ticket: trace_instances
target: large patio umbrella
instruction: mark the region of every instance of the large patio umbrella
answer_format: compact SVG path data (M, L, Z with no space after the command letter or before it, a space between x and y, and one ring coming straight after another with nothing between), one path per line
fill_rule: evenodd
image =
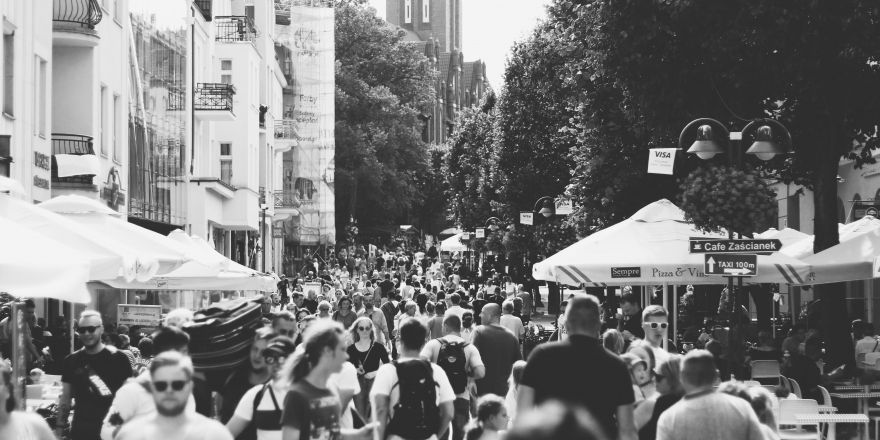
M88 256L59 242L44 236L16 222L0 217L0 240L3 244L0 254L0 292L6 292L16 297L35 298L49 298L80 303L89 303L90 297L86 284L89 278L89 260Z
M867 231L880 229L880 221L872 216L866 216L858 220L847 224L839 224L839 242L843 243ZM810 236L789 246L784 246L781 252L789 256L806 261L806 258L813 255L814 236Z
M467 246L461 242L462 233L458 233L444 240L440 244L440 251L445 252L463 252L468 250Z
M185 247L165 236L125 221L121 218L119 214L94 199L76 195L67 195L50 199L37 205L75 222L119 245L134 250L139 258L143 257L144 262L153 261L157 262L158 266L153 273L161 274L170 272L188 261L192 260L196 257L189 253Z
M184 246L189 254L195 256L200 263L193 261L184 264L179 268L167 274L155 277L146 281L135 281L113 280L104 282L114 288L157 290L248 290L268 292L274 291L277 287L278 278L273 275L265 274L232 261L216 251L204 240L199 237L190 236L182 231L178 230L169 234L168 238ZM212 270L219 267L219 271Z
M808 280L808 284L822 284L880 278L880 273L874 271L875 261L880 255L880 228L869 228L858 233L842 236L839 244L804 259L805 263L811 265L813 272Z
M628 219L589 236L543 261L533 265L533 275L536 279L572 285L586 284L590 286L623 285L701 284L726 284L726 277L704 274L705 259L703 254L689 254L689 239L726 239L726 235L699 231L684 219L684 212L668 200L663 199L644 207ZM809 267L800 261L778 253L757 256L758 270L757 276L744 277L745 283L774 283L801 284L809 271Z
M781 230L777 230L776 228L771 228L766 231L753 235L757 239L777 239L781 241L783 250L801 241L812 237L811 235L791 228L785 228Z

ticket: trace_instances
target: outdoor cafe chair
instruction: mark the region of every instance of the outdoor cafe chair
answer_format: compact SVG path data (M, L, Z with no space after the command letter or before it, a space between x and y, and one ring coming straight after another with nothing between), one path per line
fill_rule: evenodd
M810 439L821 440L821 432L818 428L818 424L812 425L816 427L815 431L804 429L801 424L797 421L796 416L801 415L819 414L819 406L817 401L812 399L782 399L778 402L780 403L778 423L780 426L778 433L781 440L799 440ZM782 426L789 426L789 428L782 428Z
M757 360L751 362L751 375L752 379L772 379L776 381L776 383L780 383L780 376L781 374L779 362L774 360Z

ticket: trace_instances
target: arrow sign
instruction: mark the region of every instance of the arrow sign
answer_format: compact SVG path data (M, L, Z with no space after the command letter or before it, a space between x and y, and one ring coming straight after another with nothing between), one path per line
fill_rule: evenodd
M689 241L689 249L690 253L762 253L767 254L779 251L782 246L781 240L775 239L741 240L709 240L693 239Z
M738 276L753 276L757 275L757 254L705 254L705 263L704 270L707 275Z

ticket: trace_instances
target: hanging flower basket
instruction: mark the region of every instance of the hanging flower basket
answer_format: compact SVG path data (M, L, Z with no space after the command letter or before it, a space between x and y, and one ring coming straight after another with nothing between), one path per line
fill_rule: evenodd
M685 213L685 218L701 230L708 232L717 232L729 228L734 232L749 235L762 231L771 226L775 226L777 218L777 205L775 193L766 181L752 171L743 171L728 166L697 169L688 176L681 185L681 208Z

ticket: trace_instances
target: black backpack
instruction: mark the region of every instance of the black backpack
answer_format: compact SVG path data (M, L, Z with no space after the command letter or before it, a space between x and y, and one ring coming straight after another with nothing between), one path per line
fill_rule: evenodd
M468 345L465 341L455 342L450 342L442 338L437 338L441 345L436 362L446 373L454 392L457 394L463 393L467 387L468 379L466 368L467 368L467 359L464 349Z
M399 386L399 400L394 406L394 415L387 427L387 432L407 439L426 439L437 433L440 424L439 409L437 403L437 384L433 378L433 368L430 362L420 359L413 359L393 362L398 376L398 382L393 386Z

